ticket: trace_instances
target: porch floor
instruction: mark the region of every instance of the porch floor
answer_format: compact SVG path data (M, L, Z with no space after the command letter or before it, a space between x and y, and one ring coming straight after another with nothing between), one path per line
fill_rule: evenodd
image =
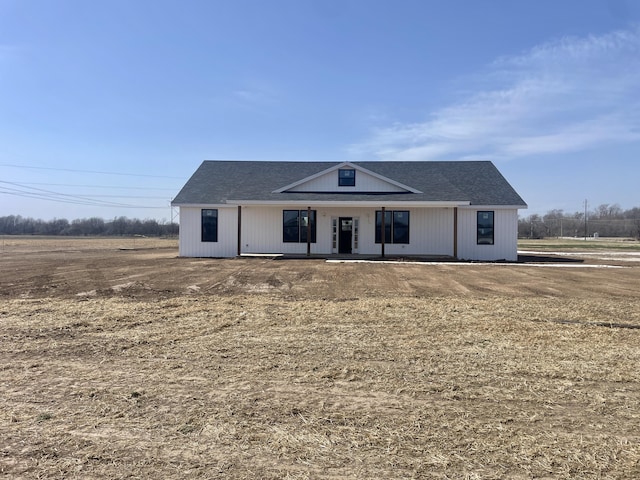
M379 261L395 261L418 262L457 262L458 260L451 256L435 255L385 255L383 258L380 254L375 255L371 254L313 254L309 255L303 254L260 254L242 253L239 257L249 257L281 259L284 260L288 259L333 260L356 260Z

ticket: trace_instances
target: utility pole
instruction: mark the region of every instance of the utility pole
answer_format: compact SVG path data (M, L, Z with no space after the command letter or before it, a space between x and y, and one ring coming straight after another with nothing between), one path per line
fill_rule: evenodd
M587 199L585 199L584 204L584 235L585 241L587 240L588 232L587 227L588 229L587 218L587 209L588 203Z
M561 216L560 221L560 236L562 239L563 235L563 219Z

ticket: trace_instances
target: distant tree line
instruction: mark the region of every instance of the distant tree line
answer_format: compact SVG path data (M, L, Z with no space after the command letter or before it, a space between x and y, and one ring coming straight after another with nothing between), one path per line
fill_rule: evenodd
M584 211L568 213L558 209L551 210L544 215L533 214L518 220L518 238L571 237L591 237L596 234L603 237L632 237L640 240L640 207L635 207L625 211L618 205L601 204L595 210L587 211L586 220ZM127 236L134 235L157 236L177 236L179 228L177 223L161 223L154 219L132 219L122 216L109 220L96 217L71 220L63 219L42 220L16 215L0 217L0 235L53 235L76 236Z
M520 238L569 237L591 237L595 236L608 237L632 237L640 240L640 208L636 207L624 211L618 204L603 204L588 212L580 211L568 214L561 210L552 210L543 215L534 214L524 218L520 218L518 224L518 234Z
M160 223L156 220L152 219L141 220L128 218L123 216L108 220L96 217L77 219L70 221L66 219L41 220L15 215L0 217L0 234L9 235L52 235L75 236L128 236L133 235L156 236L174 236L178 234L178 223Z

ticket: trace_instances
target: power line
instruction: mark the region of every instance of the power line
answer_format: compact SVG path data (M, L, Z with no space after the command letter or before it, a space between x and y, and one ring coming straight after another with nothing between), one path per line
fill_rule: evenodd
M138 187L110 185L101 185L79 184L50 183L40 182L19 182L23 185L31 185L54 186L77 187L91 188L110 189L135 190L160 190L176 192L176 188L155 187Z
M78 200L66 199L51 197L53 196L32 192L26 192L21 190L8 188L9 187L0 187L0 193L10 195L27 198L31 198L35 199L53 201L61 203L95 206L114 206L112 205L101 204L98 202L82 201ZM123 205L119 205L119 208L127 208L127 206Z
M76 195L66 194L49 190L33 187L29 187L25 185L13 182L0 181L4 185L0 185L0 193L43 200L55 201L61 203L79 204L82 205L107 207L130 208L153 208L158 209L167 207L144 206L127 204L125 203L94 200L89 196ZM12 185L13 187L5 186ZM31 190L24 190L26 188Z
M0 193L2 193L29 198L75 204L94 206L103 206L125 208L133 208L137 206L122 203L101 201L94 200L78 196L59 194L54 192L50 193L31 192L3 186Z
M93 204L98 203L91 199L77 195L65 194L34 187L27 187L21 184L13 182L0 181L0 183L17 187L30 189L32 191L8 187L6 186L2 186L6 193L22 194L26 196L30 196L32 198L40 198L55 199L61 197L66 200L74 200L74 202L82 202L85 204ZM103 202L113 204L109 206L124 206L124 204L117 204L113 202Z
M98 195L90 194L77 194L89 198L126 198L149 199L156 199L165 200L168 198L165 196L155 196L133 195L112 195L102 194Z
M137 209L165 209L166 207L134 205L120 204L108 202L90 202L76 201L68 199L52 198L45 195L33 194L26 192L1 190L1 189L7 187L0 187L0 195L1 194L5 194L27 198L51 201L62 203L102 207L134 208Z
M77 193L74 195L55 192L52 192L48 190L39 189L34 187L30 187L27 185L45 185L72 186L67 184L52 184L48 183L26 182L28 183L22 182L18 183L16 182L0 181L0 183L5 183L11 185L38 190L64 196L73 196L85 198L134 198L157 199L166 199L166 196L129 195L118 195L96 194ZM85 185L72 185L79 187L106 188L119 188L117 187L97 186ZM121 187L124 189L132 189L137 190L137 187ZM172 189L159 189L162 190L170 190L175 191Z
M57 171L62 171L78 173L86 173L110 175L125 176L156 178L175 179L184 180L184 177L178 177L158 175L144 174L137 174L117 172L98 171L90 170L74 169L62 168L46 167L30 166L10 164L0 164L0 167L6 167L28 169L48 170Z
M114 198L136 198L159 199L166 199L166 197L153 196L131 195L116 195L94 194L83 194L78 193L74 195L51 191L35 187L30 187L27 185L32 185L33 183L16 182L0 181L2 183L28 189L35 190L55 195L73 197L90 200L92 198L97 197L101 197L105 198L109 197ZM54 184L48 184L44 183L43 185L56 185ZM137 189L136 187L132 187L133 189Z

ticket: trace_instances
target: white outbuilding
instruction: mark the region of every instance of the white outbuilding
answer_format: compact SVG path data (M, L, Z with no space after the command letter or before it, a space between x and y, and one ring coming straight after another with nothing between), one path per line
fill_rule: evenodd
M350 255L451 257L459 259L492 261L517 259L517 235L518 209L528 208L526 204L490 161L411 162L273 162L251 161L204 161L171 203L180 209L179 255L189 257L231 257L248 254Z

